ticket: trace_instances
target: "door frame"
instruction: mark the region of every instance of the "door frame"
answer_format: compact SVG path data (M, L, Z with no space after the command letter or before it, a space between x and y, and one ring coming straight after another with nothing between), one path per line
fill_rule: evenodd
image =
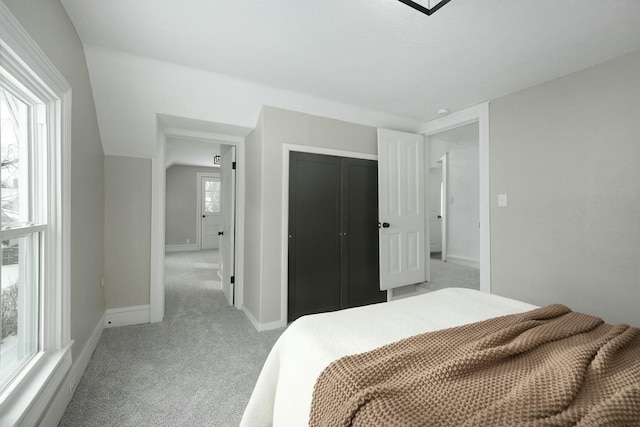
M419 132L426 137L475 122L479 123L479 206L480 228L480 290L487 293L491 293L491 282L490 211L489 138L489 103L487 102L429 121L420 127Z
M221 173L217 172L214 173L210 172L197 172L196 194L196 246L198 250L202 250L202 182L202 177L218 178L219 181Z
M165 249L165 220L166 174L165 161L166 153L166 138L170 137L182 139L188 139L236 146L236 228L236 268L234 298L236 308L241 309L243 304L244 259L245 189L245 138L240 136L171 128L158 128L156 136L157 150L156 156L152 158L151 197L151 246L150 269L150 323L160 322L164 319L165 307L164 261Z
M283 214L281 220L282 233L281 240L281 310L280 327L286 327L287 323L288 293L288 246L289 224L289 160L291 151L334 156L378 161L378 154L370 154L319 147L291 144L285 144L283 144L282 191L282 210Z
M449 151L441 157L442 163L442 175L441 198L441 209L442 213L441 232L441 261L446 262L447 258L448 248L449 226L448 216L449 214L449 172Z
M443 170L442 165L436 167L429 165L429 177L428 182L429 188L425 197L429 197L429 200L424 209L429 209L426 215L431 215L432 201L431 189L433 188L433 181L431 175L431 171L437 170L439 187L439 205L440 209L438 211L440 234L440 243L439 241L440 252L442 252L443 234L444 214L443 209L444 205L443 200L444 191ZM431 218L429 218L427 222L429 223L429 258L434 251L431 248L431 242L434 240L431 231ZM429 274L428 281L431 279Z

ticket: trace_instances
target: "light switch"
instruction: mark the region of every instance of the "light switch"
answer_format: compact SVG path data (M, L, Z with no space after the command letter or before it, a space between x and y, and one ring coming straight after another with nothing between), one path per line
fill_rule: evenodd
M507 195L505 194L499 194L498 197L498 206L501 207L506 207L507 205Z

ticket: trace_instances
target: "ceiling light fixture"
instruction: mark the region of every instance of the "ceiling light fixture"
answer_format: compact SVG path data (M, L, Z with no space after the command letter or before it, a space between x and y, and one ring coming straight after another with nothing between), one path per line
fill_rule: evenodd
M415 2L411 0L398 0L401 2L429 16L451 1L452 0L421 0L422 4ZM422 5L426 3L426 6Z

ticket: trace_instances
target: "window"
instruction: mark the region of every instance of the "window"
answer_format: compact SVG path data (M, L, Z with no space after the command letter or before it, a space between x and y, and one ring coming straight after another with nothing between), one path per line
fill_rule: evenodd
M212 179L205 178L204 183L205 184L204 191L204 213L220 213L220 182L218 178Z
M0 421L0 425L34 425L43 420L44 412L70 369L71 363L69 272L69 182L71 88L4 5L0 1L0 256Z
M2 261L0 279L0 330L1 334L0 349L0 392L10 383L12 378L22 369L41 348L39 336L39 324L41 320L39 305L41 289L40 263L43 258L40 243L44 238L47 220L41 213L47 209L46 188L42 188L42 179L46 174L46 163L40 158L47 153L45 107L43 103L14 86L4 79L0 79L0 231Z

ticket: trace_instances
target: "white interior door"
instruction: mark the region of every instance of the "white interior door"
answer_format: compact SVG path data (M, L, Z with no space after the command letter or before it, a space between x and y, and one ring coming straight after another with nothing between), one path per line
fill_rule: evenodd
M429 192L429 225L430 253L442 252L442 199L443 195L442 191L443 187L442 172L442 167L434 167L429 170L430 175L429 184L430 187Z
M201 249L215 249L219 248L219 238L218 233L220 230L220 211L221 207L220 196L220 178L216 177L204 176L201 179L201 196L202 200L201 207L202 211L201 238Z
M380 289L385 290L406 285L424 282L426 273L425 266L425 212L424 203L425 185L424 164L424 137L420 135L382 129L378 129L379 205L380 235Z
M221 223L220 250L221 254L220 261L220 268L222 288L225 296L231 306L234 303L235 286L234 288L235 268L235 187L236 183L235 156L235 147L231 146L221 146Z

